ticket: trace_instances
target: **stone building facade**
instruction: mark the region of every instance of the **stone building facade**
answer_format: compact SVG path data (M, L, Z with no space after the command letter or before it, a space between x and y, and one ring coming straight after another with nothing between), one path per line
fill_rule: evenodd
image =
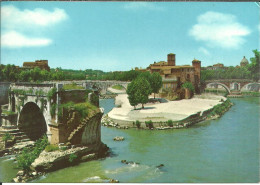
M163 84L163 88L170 88L174 91L181 87L181 83L182 84L186 82L191 82L194 86L196 91L198 92L200 82L201 68L201 61L195 59L192 61L192 65L188 65L176 66L176 55L172 53L169 53L167 57L167 62L163 61L157 62L155 62L147 67L145 71L148 71L152 73L157 72L159 72L162 77ZM138 70L140 69L136 68L134 69ZM143 69L139 71L144 71Z
M45 70L50 71L50 67L48 65L48 60L37 60L34 62L25 62L23 63L23 67L21 68L26 69L30 69L38 67L43 70Z

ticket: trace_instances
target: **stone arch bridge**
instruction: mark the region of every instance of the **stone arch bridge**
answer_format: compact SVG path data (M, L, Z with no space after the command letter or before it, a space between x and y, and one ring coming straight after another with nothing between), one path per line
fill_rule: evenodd
M220 85L223 88L230 94L233 92L237 92L248 91L260 92L260 82L254 82L253 80L243 79L221 79L217 80L207 80L206 83L206 88L211 88L218 89Z
M113 87L115 85L120 85L126 90L127 87L130 82L126 81L120 81L108 80L104 81L100 80L80 80L78 81L65 81L57 82L55 83L69 84L74 83L78 85L80 85L86 88L87 89L91 89L96 90L101 94L106 94L108 90L108 88Z
M98 100L97 91L90 92L85 90L87 89L86 83L82 83L83 89L71 90L65 90L62 88L65 83L44 83L40 84L24 83L14 83L9 86L8 99L9 101L8 106L2 106L1 123L1 129L5 131L14 130L21 132L30 140L37 140L45 133L48 137L49 142L53 144L70 142L72 144L92 144L101 142L101 125L100 121L103 113L98 107ZM61 106L69 102L73 102L73 105L78 104L86 104L86 108L89 115L83 119L80 114L75 108L69 109L64 108ZM7 108L4 111L3 107Z

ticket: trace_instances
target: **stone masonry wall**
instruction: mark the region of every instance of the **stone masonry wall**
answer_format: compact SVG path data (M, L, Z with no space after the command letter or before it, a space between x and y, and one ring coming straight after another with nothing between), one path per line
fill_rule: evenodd
M0 85L0 105L8 104L9 99L8 98L8 90L10 86L11 83L9 82L1 82Z

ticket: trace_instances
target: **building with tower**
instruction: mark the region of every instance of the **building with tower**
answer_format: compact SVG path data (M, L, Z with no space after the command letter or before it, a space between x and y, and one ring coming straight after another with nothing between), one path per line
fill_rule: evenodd
M194 86L197 93L199 90L201 70L201 61L195 59L192 61L192 65L188 65L176 66L176 55L172 53L171 53L167 55L167 62L165 61L155 62L147 67L145 71L149 71L150 73L157 72L162 76L163 86L163 88L170 88L174 91L181 87L182 84L186 82L191 82ZM139 70L139 68L135 68L135 70ZM139 71L144 71L143 69Z
M245 66L249 64L248 60L244 57L246 56L244 56L240 63L241 68L242 67Z

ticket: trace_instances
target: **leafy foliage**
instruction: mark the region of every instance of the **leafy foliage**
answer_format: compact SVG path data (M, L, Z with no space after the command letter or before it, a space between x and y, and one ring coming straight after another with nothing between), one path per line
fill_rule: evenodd
M162 79L161 75L157 72L153 73L152 72L150 83L152 90L152 91L154 94L154 99L155 97L155 93L158 93L160 89L161 88L163 83L162 84Z
M58 116L60 120L62 117L62 111L61 111L63 107L65 110L69 110L72 109L76 111L80 114L81 118L82 119L86 118L92 110L93 111L97 111L98 109L97 107L88 102L79 103L70 102L63 104L62 103L59 107Z
M193 92L194 92L194 87L192 83L190 82L185 82L182 86L182 88L186 88Z
M229 107L231 103L229 99L227 99L223 104L219 104L214 106L212 112L211 111L210 116L219 115L223 115L223 114L228 107Z
M148 98L151 93L152 90L150 85L148 81L143 77L139 77L135 80L134 80L128 85L127 90L128 98L131 105L134 106L138 105L140 103L142 104L142 108L144 108L144 104L148 102L149 98Z
M259 51L257 50L253 50L253 52L255 56L251 58L250 59L251 63L246 66L238 67L239 68L231 66L226 69L208 70L202 70L201 73L201 79L202 83L206 81L204 80L223 79L252 79L256 81L259 79L260 68L259 67Z
M256 50L253 50L253 52L255 56L251 58L250 59L251 63L249 65L248 70L251 72L253 80L257 81L258 79L259 81L260 73L260 68L259 64L260 60L260 52Z
M73 153L71 154L70 154L69 158L69 162L73 162L77 157L77 155Z
M139 120L136 120L135 125L138 127L136 128L140 128L141 124Z
M45 148L46 147L48 143L48 139L46 135L44 135L44 136L35 142L35 146L32 148L24 148L21 154L19 156L18 154L17 160L18 166L22 168L23 170L27 171L29 170L31 165L34 161L40 154Z
M59 150L59 146L57 145L50 144L46 146L45 149L46 152L50 152Z
M130 105L133 106L134 106L134 110L135 108L135 106L138 105L138 102L136 94L135 94L137 89L137 85L136 83L138 82L134 81L133 81L129 84L128 84L126 92L127 92Z
M173 127L173 121L172 120L168 120L167 123L168 126Z
M154 127L153 124L152 120L148 120L150 121L145 121L146 127L150 127L148 128L150 129Z

